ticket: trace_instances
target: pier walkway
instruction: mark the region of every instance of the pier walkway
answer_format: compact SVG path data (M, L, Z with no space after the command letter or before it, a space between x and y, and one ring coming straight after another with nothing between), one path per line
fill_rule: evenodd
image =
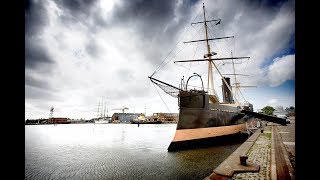
M265 123L262 128L259 129L245 142L216 168L213 171L205 180L218 179L269 179L273 180L280 179L278 180L287 179L295 179L295 117L291 115L288 119L291 123L284 126L273 123ZM240 156L243 156L248 159L245 161L246 165L241 165L240 160Z

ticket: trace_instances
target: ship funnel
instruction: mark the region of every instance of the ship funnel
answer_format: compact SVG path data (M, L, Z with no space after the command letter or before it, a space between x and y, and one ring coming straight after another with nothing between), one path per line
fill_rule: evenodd
M224 81L222 78L222 86L223 102L226 103L233 103L233 101L231 93ZM228 84L231 89L230 81L230 78L228 77L224 77L224 78Z

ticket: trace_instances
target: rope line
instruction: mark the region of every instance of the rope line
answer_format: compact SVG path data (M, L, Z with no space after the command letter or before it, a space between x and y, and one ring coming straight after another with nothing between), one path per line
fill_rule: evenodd
M154 83L152 83L156 90L162 101L165 105L167 109L169 112L170 114L171 112L168 107L167 105L161 96L156 87Z

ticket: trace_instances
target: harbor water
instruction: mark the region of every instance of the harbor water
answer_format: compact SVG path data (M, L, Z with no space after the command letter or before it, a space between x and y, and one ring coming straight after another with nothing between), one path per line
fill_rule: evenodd
M207 148L188 150L177 152L168 152L167 148L173 138L177 124L140 124L140 127L136 124L60 124L56 125L25 125L25 179L91 179L188 179L202 179L211 174L213 169L217 166L242 144L241 142L233 143Z

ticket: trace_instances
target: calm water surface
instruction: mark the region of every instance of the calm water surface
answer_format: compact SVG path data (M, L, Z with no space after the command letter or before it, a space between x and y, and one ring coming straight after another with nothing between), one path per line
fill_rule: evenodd
M220 146L200 149L175 152L168 152L167 148L173 138L177 124L144 124L139 127L135 124L60 124L58 125L25 125L25 179L114 179L202 179L210 174L215 167L216 167L241 144L239 143L226 146Z

